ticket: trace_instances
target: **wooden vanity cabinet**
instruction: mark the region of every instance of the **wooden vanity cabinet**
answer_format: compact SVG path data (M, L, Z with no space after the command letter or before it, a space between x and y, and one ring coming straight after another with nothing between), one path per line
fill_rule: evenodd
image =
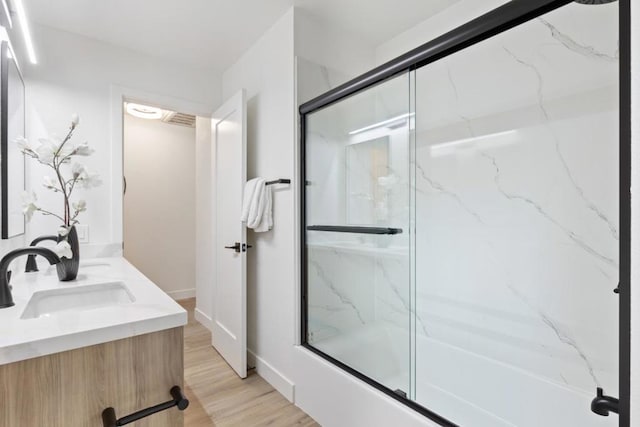
M175 384L183 388L183 326L161 331L35 358L0 366L0 427L103 427L101 412L108 407L114 407L118 419L134 412L172 399L169 391ZM131 426L142 427L183 427L183 412L174 407L136 422Z

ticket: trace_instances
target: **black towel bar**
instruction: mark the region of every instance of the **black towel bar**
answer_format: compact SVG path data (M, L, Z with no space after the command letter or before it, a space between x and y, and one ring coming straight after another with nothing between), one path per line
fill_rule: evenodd
M118 419L116 417L115 409L112 407L107 408L102 412L103 426L106 427L115 427L127 425L141 419L156 413L176 406L180 411L184 410L188 407L189 403L179 386L175 386L171 388L170 393L174 400L172 400L144 409Z
M325 231L332 232L351 233L366 234L387 235L391 235L400 234L404 231L400 228L378 227L352 226L339 226L317 225L312 225L307 227L307 230L312 231Z

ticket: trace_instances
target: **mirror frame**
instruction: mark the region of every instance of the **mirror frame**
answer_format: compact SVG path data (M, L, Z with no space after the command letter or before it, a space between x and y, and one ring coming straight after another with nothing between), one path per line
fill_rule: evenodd
M24 217L23 218L23 227L21 232L10 236L9 223L8 186L9 169L8 160L9 147L8 134L8 92L9 70L9 66L15 66L19 78L22 84L23 99L25 99L25 88L23 76L13 56L9 59L9 44L5 39L0 46L0 192L1 239L8 239L25 234L26 228ZM26 163L23 169L23 191L26 187ZM22 130L22 134L25 135L26 125L26 107L23 111L23 121L25 129ZM23 154L22 160L25 164L26 162Z

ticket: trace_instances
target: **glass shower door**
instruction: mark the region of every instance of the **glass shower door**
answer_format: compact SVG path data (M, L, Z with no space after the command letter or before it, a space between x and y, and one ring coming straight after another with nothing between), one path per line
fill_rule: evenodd
M412 141L411 137L415 119L411 102L410 73L405 73L308 115L306 119L305 169L306 177L305 213L306 297L306 343L359 374L403 395L410 393L411 307L411 274L410 225L411 185L410 166Z
M614 397L618 392L618 280L618 3L595 6L571 4L416 70L416 313L427 327L416 331L416 402L462 426L576 426L585 427L618 426L618 416L600 417L589 410L598 386Z

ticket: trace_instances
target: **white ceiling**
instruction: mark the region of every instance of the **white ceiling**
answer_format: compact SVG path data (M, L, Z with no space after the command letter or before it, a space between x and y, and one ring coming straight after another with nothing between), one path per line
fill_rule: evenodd
M333 23L338 26L352 31L370 42L373 46L377 46L461 0L295 0L296 7L303 9L325 21Z
M235 62L290 6L295 5L320 18L355 32L376 45L407 29L459 0L110 0L106 1L84 0L24 0L29 19L37 23L131 49L154 57L177 60L186 64L217 71L223 71Z

